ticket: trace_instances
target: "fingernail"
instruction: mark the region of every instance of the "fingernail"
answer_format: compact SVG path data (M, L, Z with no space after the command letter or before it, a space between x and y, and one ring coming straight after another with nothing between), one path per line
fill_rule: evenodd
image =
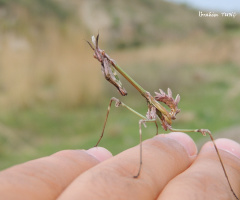
M232 154L233 155L239 158L240 160L240 144L232 140L224 138L219 139L215 140L215 141L217 148L225 151ZM205 143L204 148L212 147L211 148L213 147L213 143L211 142Z
M106 149L102 147L95 147L91 148L87 150L86 151L86 152L94 157L101 162L108 159L112 157L111 151L110 153L107 149Z
M161 136L169 138L174 140L181 144L185 149L189 156L194 156L196 155L198 150L197 149L196 145L192 139L191 137L184 133L180 132L172 132L174 133L165 134L161 134Z

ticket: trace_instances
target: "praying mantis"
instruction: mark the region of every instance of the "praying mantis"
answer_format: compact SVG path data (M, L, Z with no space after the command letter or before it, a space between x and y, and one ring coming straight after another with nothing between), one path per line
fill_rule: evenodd
M122 85L120 80L117 75L116 71L118 71L147 101L148 110L146 116L144 116L131 108L118 99L114 97L111 98L108 108L102 132L100 137L96 145L97 147L103 136L112 103L112 102L116 102L115 106L117 107L121 106L124 107L140 117L139 123L139 127L140 143L139 142L140 150L140 162L138 171L134 178L138 178L140 175L143 162L142 161L142 124L145 128L147 122L155 123L158 135L158 127L157 120L159 119L162 127L165 131L169 130L173 132L198 132L205 136L208 134L213 144L220 162L222 168L227 181L231 191L237 200L239 200L232 187L225 168L219 152L213 137L211 133L208 129L176 129L172 127L172 121L176 119L176 116L180 111L178 104L180 100L180 95L178 94L175 99L172 96L172 92L169 88L167 94L162 90L158 90L161 92L155 92L156 95L153 97L149 92L144 89L135 81L112 59L110 57L105 51L99 48L98 44L99 38L99 33L96 37L92 36L92 44L87 41L90 46L94 52L94 56L101 64L101 69L105 79L115 86L119 92L122 96L126 96L127 92ZM161 106L160 102L165 104L170 109L170 113L162 104Z

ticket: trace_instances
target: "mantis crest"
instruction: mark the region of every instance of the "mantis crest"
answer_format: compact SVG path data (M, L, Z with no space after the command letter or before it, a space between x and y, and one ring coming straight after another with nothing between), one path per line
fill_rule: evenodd
M134 178L138 178L140 176L142 165L142 124L145 128L147 122L151 122L155 123L157 130L158 135L158 121L160 121L162 127L165 131L169 130L173 132L199 132L204 136L209 135L211 140L212 141L218 157L225 176L231 191L237 200L239 200L232 187L222 160L220 154L216 145L213 137L211 133L208 129L176 129L172 127L172 123L176 118L176 116L180 111L178 104L180 100L180 96L179 94L173 99L172 92L169 88L166 94L162 89L159 89L159 92L155 92L155 96L152 96L149 92L144 89L136 82L112 59L110 57L105 51L99 48L98 44L99 38L99 33L96 38L92 35L92 44L87 41L90 46L94 52L94 56L101 64L101 69L104 76L106 80L116 87L119 92L122 96L126 96L127 92L122 85L120 80L117 75L116 71L118 71L131 85L137 89L142 96L146 99L148 108L146 115L146 117L131 108L118 99L114 97L111 98L108 108L102 132L100 137L96 145L97 147L103 136L111 106L113 101L116 102L115 106L117 107L121 106L126 108L141 118L139 121L140 147L140 162L138 171ZM170 111L169 111L160 103L164 103L168 107Z

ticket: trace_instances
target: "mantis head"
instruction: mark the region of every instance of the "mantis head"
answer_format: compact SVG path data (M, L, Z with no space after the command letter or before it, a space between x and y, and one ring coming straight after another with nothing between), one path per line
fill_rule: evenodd
M114 67L115 63L105 52L105 51L100 49L98 45L99 37L99 33L96 38L93 35L92 38L92 45L91 43L87 41L90 46L94 52L94 58L96 58L101 64L101 69L104 76L107 81L108 81L116 87L121 95L123 96L127 95L127 91L123 88L122 84L117 75L116 71Z

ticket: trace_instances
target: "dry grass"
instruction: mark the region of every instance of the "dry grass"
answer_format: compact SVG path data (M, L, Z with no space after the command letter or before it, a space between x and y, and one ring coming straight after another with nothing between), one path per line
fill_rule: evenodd
M178 66L187 65L191 65L193 66L207 64L218 64L230 62L239 65L240 63L240 59L239 55L240 49L240 38L236 36L228 38L227 36L211 37L201 36L197 36L182 40L177 42L164 44L157 47L153 47L134 49L127 51L117 52L114 56L128 64L137 63L147 63L156 62Z
M92 57L92 51L83 39L90 39L90 35L87 36L78 29L69 31L64 35L57 32L51 28L38 44L33 42L29 42L26 38L14 35L6 35L2 41L1 46L0 61L1 73L0 82L1 86L0 99L0 107L15 107L30 106L36 103L56 102L63 105L73 106L84 102L95 101L99 98L102 91L102 80L99 64ZM239 66L240 62L239 51L240 53L240 41L239 37L227 37L221 36L213 38L199 35L201 36L186 39L178 42L163 44L157 47L148 47L108 53L121 64L122 62L126 66L149 65L149 63L156 63L178 67L185 65L196 66L198 65L211 64L217 65L223 63L233 63ZM130 69L126 71L133 71L136 69Z
M0 82L1 86L0 99L0 105L3 107L10 107L29 106L37 102L43 102L54 101L61 104L72 105L78 104L84 100L86 101L86 96L96 96L100 91L100 73L95 73L94 62L91 56L92 52L84 40L86 37L83 33L78 30L73 30L64 35L56 31L50 29L48 33L40 41L34 42L29 41L27 38L14 35L3 35L0 52L0 65L1 73Z
M31 11L31 3L28 12L24 7L13 3L13 9L6 15L6 19L1 18L0 59L0 108L19 107L26 107L41 103L51 103L69 106L74 106L91 101L95 102L102 97L103 80L101 76L100 65L92 57L92 51L84 40L90 40L91 35L100 31L101 35L100 45L103 49L107 45L112 48L106 51L122 66L133 66L125 71L135 71L138 64L148 66L150 62L162 65L178 67L185 65L195 66L209 64L233 63L239 65L240 40L237 34L229 35L225 33L212 36L207 36L211 32L218 30L221 23L217 21L204 22L197 16L196 12L183 7L162 2L148 1L133 1L128 4L124 2L86 1L69 1L69 9L78 16L68 23L59 23L61 17L57 20L50 15L42 17L33 15L35 10ZM51 5L56 9L48 10L48 4L38 1L40 7L51 13L60 16L62 12L55 3ZM110 52L122 43L132 43L132 47L136 47L139 41L141 48L126 49L116 52ZM155 43L155 39L158 43L163 42L158 47ZM15 20L19 19L20 26ZM151 43L149 47L143 45Z

